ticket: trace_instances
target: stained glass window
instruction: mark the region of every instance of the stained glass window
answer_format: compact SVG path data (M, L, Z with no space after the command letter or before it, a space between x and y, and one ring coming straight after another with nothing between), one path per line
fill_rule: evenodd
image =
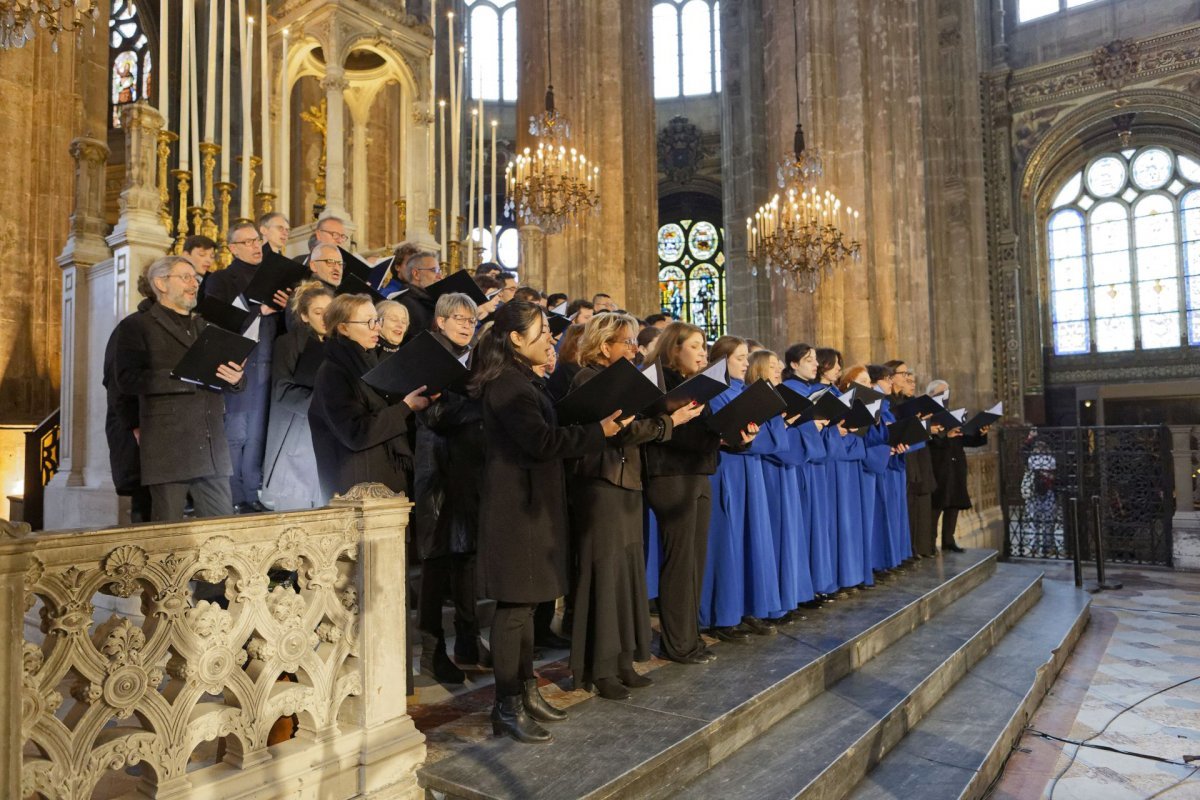
M664 224L659 229L658 240L660 304L663 312L700 327L710 341L724 334L726 329L726 299L722 229L711 221L684 219Z
M1088 5L1097 2L1097 0L1017 0L1018 16L1018 22L1028 22L1036 19L1040 19L1066 10Z
M517 95L517 71L516 0L465 0L466 12L467 69L470 79L470 97L493 101L515 102Z
M1200 345L1200 160L1157 145L1100 155L1068 179L1053 195L1052 212L1047 224L1052 335L1056 355Z
M147 38L142 30L135 0L113 0L109 22L110 36L111 116L113 128L119 128L121 106L146 99L152 90L153 67Z
M482 258L483 262L494 261L507 269L515 271L518 267L519 253L519 239L517 229L510 226L502 228L498 231L495 244L493 243L491 231L486 228L475 228L472 232L472 241L482 248Z
M719 3L712 0L660 0L652 8L653 64L655 98L667 98L711 94L720 91L721 74L720 65L720 44Z

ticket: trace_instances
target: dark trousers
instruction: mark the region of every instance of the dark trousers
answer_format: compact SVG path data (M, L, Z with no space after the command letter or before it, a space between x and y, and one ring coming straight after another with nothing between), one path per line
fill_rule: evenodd
M262 486L263 462L265 455L265 444L267 415L264 401L262 409L256 408L249 411L227 412L225 416L226 436L231 458L233 473L228 480L233 502L238 504L258 500L258 493Z
M152 520L156 522L175 521L182 520L189 493L192 499L196 517L228 516L233 514L229 479L224 477L204 477L181 482L153 484L148 487L151 499Z
M149 487L141 486L130 492L130 524L144 523L153 520L151 493Z
M524 680L536 677L533 670L534 631L533 622L534 604L519 604L498 602L492 622L490 639L497 698L516 696L522 692Z
M912 548L914 553L925 556L937 555L932 530L933 521L932 512L932 495L928 493L924 494L918 494L910 491L908 495L908 510Z
M425 559L421 563L421 577L418 616L418 627L424 633L440 638L444 636L442 621L442 603L447 596L452 600L455 610L455 632L458 637L468 637L473 641L479 632L476 614L475 581L475 554L450 554Z
M694 654L703 648L699 630L698 615L706 558L711 507L711 483L706 475L689 475L650 478L645 485L645 496L655 515L662 552L660 567L658 607L662 632L661 645L663 654L670 658L680 658Z
M944 509L932 508L932 515L931 536L934 542L939 540L938 533L939 517L941 521L941 530L940 541L943 547L949 544L955 544L955 533L960 509L954 508Z

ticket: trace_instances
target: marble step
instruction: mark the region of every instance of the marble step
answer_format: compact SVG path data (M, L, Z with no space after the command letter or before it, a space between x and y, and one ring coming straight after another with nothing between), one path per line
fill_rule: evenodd
M1090 597L1067 582L1044 581L1042 599L987 656L982 659L879 764L847 796L853 800L904 800L914 797L930 800L976 799L984 797L1025 726L1054 681L1089 621Z
M778 636L753 638L747 643L719 643L713 647L719 658L701 667L669 664L653 671L654 686L636 691L630 701L612 702L593 697L572 707L570 720L552 726L555 741L549 745L520 745L504 737L465 746L454 755L420 769L417 779L430 798L554 798L667 797L765 732L780 721L986 582L997 570L995 551L972 550L916 563L886 583L835 602L782 629Z
M757 800L791 800L795 798L837 798L859 781L939 700L1041 597L1042 572L1032 568L1001 563L993 576L924 625L852 673L687 786L680 795L694 797L753 797Z

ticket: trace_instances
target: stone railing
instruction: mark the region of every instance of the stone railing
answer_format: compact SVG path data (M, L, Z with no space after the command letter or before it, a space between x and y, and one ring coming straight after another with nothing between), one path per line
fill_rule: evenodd
M424 741L406 712L404 539L411 503L377 484L359 485L326 508L286 514L244 516L78 532L29 533L28 528L0 521L0 605L7 633L0 668L0 796L80 799L111 794L159 797L353 798L416 797L415 769L424 759ZM269 745L269 733L280 719L295 720L295 736ZM272 587L272 578L291 572L295 580Z

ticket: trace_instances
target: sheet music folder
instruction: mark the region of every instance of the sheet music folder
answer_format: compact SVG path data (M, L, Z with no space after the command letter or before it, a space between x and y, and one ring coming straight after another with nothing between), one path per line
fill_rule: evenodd
M662 397L662 393L652 378L645 375L628 360L621 358L582 385L569 392L556 406L559 424L583 424L601 421L620 409L623 417L643 412Z
M729 403L706 419L709 428L720 435L726 444L737 445L741 443L741 432L751 424L761 425L773 417L781 415L786 410L786 403L766 380L761 379L748 387Z
M915 445L927 441L929 437L925 424L916 416L911 416L894 423L888 427L888 444L894 447L900 445Z
M648 409L651 413L670 413L691 403L705 404L729 388L726 378L727 370L727 359L722 359L707 367L704 371L690 377L668 392Z
M217 367L230 362L242 364L257 344L255 340L244 337L211 324L206 326L197 339L171 371L171 376L180 380L218 390L228 389L232 385L217 377Z
M374 388L396 397L403 397L423 386L427 387L424 395L433 395L453 387L466 377L469 370L428 331L422 331L392 355L386 357L376 366L363 376L363 381Z
M307 265L297 263L273 251L264 245L262 261L255 270L252 278L243 294L250 302L282 309L273 299L276 292L290 289L310 274Z

